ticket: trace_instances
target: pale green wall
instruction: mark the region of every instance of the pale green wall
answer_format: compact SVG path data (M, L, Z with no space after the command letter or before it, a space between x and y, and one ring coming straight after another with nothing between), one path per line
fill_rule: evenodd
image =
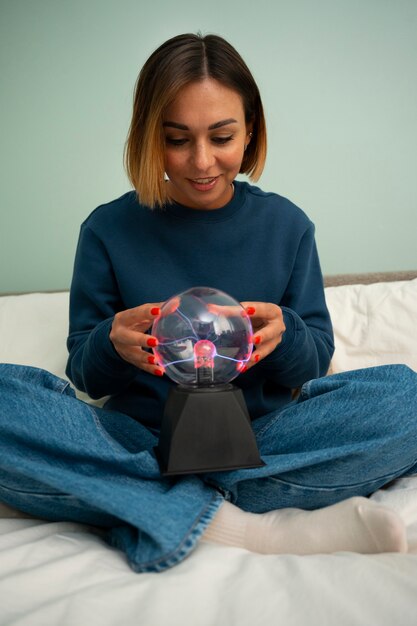
M416 269L417 197L416 187L417 105L417 0L148 0L0 0L1 157L0 210L0 292L66 288L69 284L79 224L95 206L120 195L128 186L122 163L122 152L129 121L133 88L138 70L150 52L166 38L182 32L202 30L223 35L242 53L256 76L262 92L268 121L270 146L267 168L259 184L265 189L287 195L307 211L315 223L324 273Z

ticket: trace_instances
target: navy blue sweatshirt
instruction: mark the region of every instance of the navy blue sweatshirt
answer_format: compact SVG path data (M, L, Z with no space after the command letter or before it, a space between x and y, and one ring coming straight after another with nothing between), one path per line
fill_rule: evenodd
M67 344L69 352L67 374L77 388L96 398L110 396L106 407L126 413L152 429L158 428L167 394L172 383L166 376L158 377L140 370L123 360L115 350L109 338L113 318L116 312L150 302L160 302L193 286L209 286L225 291L239 301L263 301L282 306L286 328L282 341L270 355L234 380L234 384L242 388L252 420L283 406L291 400L291 390L311 379L326 374L334 348L331 322L325 302L322 277L314 237L314 227L303 211L286 199L274 193L266 193L244 182L235 182L235 195L228 204L217 210L195 210L175 203L153 210L140 204L134 191L96 209L82 225L76 254L70 301L70 326Z

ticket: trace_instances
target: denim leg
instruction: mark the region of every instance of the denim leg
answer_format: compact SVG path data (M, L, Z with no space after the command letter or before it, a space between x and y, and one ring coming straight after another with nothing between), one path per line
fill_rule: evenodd
M194 547L223 500L218 492L195 476L173 480L161 478L158 465L151 451L157 440L145 427L122 414L92 407L76 398L68 382L36 368L0 363L0 500L33 515L52 520L68 519L108 528L108 541L125 552L133 569L137 571L159 571L175 564L184 558Z
M245 510L259 512L286 507L309 509L319 508L355 495L367 496L396 477L417 471L417 374L405 366L392 365L347 372L311 381L304 385L299 399L280 412L269 414L253 423L261 455L267 466L261 468L213 474L207 477L208 481L224 489L229 499Z

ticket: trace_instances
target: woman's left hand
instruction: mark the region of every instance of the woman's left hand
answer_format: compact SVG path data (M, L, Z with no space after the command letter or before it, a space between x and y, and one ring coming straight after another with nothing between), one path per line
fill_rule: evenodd
M247 370L272 352L282 341L282 337L285 331L285 327L282 310L279 306L271 303L257 302L242 302L241 304L250 317L254 333L252 339L255 348L247 365Z

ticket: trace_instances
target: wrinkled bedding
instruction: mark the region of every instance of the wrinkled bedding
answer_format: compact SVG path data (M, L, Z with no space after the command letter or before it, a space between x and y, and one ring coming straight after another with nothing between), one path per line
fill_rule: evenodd
M107 546L95 529L69 522L51 523L34 519L17 517L17 513L0 504L0 625L27 626L113 626L142 624L148 626L253 626L258 624L361 626L415 626L417 622L417 480L416 476L397 480L386 489L374 493L372 499L395 509L406 522L409 550L407 554L360 555L348 553L299 557L290 555L270 556L256 555L241 549L201 543L189 558L173 569L157 574L136 574L131 571L123 554ZM331 287L326 289L326 297L335 328L336 351L331 368L333 372L386 363L405 363L417 371L417 280L375 284ZM0 297L0 361L36 365L64 377L68 293Z

